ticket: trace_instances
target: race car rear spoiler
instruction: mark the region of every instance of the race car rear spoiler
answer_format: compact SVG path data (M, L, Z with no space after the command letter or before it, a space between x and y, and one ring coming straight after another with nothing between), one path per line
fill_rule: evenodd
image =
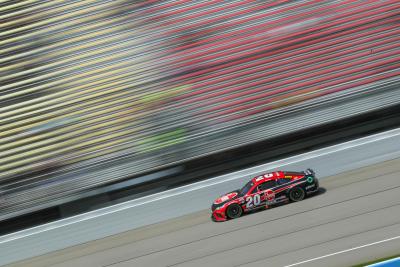
M310 168L307 169L303 172L307 175L310 175L315 176L315 174L314 170L313 170Z

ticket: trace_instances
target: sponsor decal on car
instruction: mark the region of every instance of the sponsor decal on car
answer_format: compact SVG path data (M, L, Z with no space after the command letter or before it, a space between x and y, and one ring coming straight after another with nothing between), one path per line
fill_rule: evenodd
M257 177L255 181L257 182L263 180L264 178L264 176L260 176L258 177Z
M307 180L308 183L312 183L314 180L314 179L312 176L308 176L306 180Z
M315 184L307 186L306 185L306 190L307 190L311 188L315 187Z
M237 196L238 193L236 192L232 192L227 194L223 196L222 196L215 201L214 204L219 204L227 201Z
M265 197L268 202L272 202L275 198L275 192L273 190L269 189L265 191Z

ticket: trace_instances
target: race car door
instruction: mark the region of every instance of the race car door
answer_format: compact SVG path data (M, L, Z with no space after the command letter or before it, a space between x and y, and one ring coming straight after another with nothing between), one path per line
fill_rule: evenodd
M265 205L270 205L275 202L275 195L274 188L278 186L275 180L270 180L260 184L252 190L250 194L246 197L245 202L246 200L246 207L245 205L246 210L251 210L259 208L265 207Z
M263 193L264 192L260 191L259 186L253 188L248 196L246 196L245 201L245 209L248 210L253 210L264 206L263 200L264 201Z
M263 183L258 186L261 193L263 197L262 196L263 202L264 204L269 205L274 204L276 201L275 187L277 187L277 185L276 180L269 180Z

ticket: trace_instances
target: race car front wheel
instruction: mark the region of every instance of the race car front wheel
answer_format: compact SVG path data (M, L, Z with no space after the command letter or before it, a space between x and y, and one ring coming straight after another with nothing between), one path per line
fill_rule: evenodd
M226 213L228 218L232 219L237 218L241 216L243 211L239 204L233 204L229 206L228 207Z
M300 187L294 187L289 193L289 197L291 201L296 202L303 200L305 196L305 191Z

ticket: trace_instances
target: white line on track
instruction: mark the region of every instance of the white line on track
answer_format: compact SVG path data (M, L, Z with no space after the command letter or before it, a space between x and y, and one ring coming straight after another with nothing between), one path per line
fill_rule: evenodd
M355 250L371 246L387 242L392 241L398 239L400 239L400 236L396 236L394 237L382 240L367 244L359 246L344 250L329 254L321 256L303 261L299 262L284 266L285 267L289 267L296 266L314 261L333 256L345 253Z

